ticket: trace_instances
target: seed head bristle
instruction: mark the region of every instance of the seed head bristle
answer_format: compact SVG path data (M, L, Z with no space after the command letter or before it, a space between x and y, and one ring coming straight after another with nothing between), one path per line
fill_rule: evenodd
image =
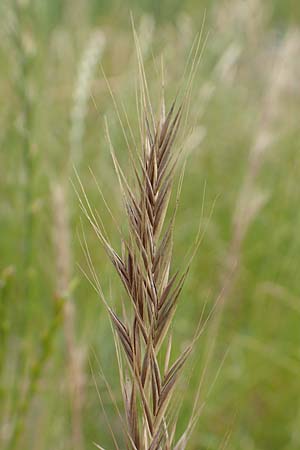
M174 222L182 183L181 175L174 210L168 212L177 164L181 155L181 150L176 143L185 109L188 105L188 101L180 102L178 93L167 111L166 108L163 83L159 114L156 121L150 99L144 67L135 31L133 29L138 59L139 85L139 96L137 100L141 141L140 153L131 150L129 139L125 138L132 166L133 182L129 182L129 176L123 172L112 143L106 121L106 131L113 163L120 187L128 224L128 234L121 233L121 252L115 250L110 243L100 219L91 207L80 184L83 195L80 199L82 209L93 227L114 267L129 298L129 303L123 306L123 313L115 311L104 299L101 287L96 286L109 314L115 334L117 356L125 410L126 426L125 438L128 450L168 450L181 448L175 442L175 433L178 414L172 414L170 406L178 378L191 352L196 339L180 354L172 361L171 348L172 340L170 328L177 304L178 298L183 288L189 266L180 275L180 271L172 272L171 262L172 258ZM193 69L189 78L186 94L189 99ZM122 122L119 108L117 112L124 134L126 127ZM193 66L199 63L194 60ZM93 279L96 273L93 268Z
M123 253L120 257L103 238L106 250L130 298L133 308L131 324L127 324L110 309L110 316L126 358L131 380L130 386L125 389L125 406L128 428L131 439L137 449L154 450L171 448L171 436L175 435L168 430L172 424L167 425L167 411L178 376L191 350L190 346L170 366L170 343L166 362L162 368L158 359L161 345L167 334L186 275L179 276L178 272L170 276L174 214L168 224L164 227L178 157L173 150L182 114L182 106L177 107L175 101L171 106L167 115L163 111L155 125L148 110L144 112L144 128L145 134L138 168L133 168L136 181L134 190L129 185L113 152L113 159L115 168L123 191L123 195L129 226L129 237L123 239ZM147 94L143 90L142 95L145 106ZM128 442L129 449L134 447Z

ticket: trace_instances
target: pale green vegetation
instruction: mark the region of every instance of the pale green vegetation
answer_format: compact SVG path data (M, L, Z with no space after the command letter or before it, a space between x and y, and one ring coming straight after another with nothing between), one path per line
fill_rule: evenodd
M94 441L108 450L115 448L111 430L122 449L123 430L116 406L124 413L112 329L102 302L84 274L90 272L81 244L86 242L108 303L120 313L126 296L100 243L82 211L70 179L76 182L74 163L91 205L98 211L114 247L121 252L118 231L100 193L100 189L118 224L126 231L119 188L107 141L106 122L117 157L125 173L129 173L129 155L118 115L119 111L128 139L132 143L127 117L136 139L140 130L136 108L137 62L129 11L133 12L153 106L159 113L161 88L161 57L164 62L166 105L168 110L182 79L185 66L207 10L201 45L206 44L193 83L184 153L188 155L176 221L172 270L184 269L186 254L192 253L199 226L202 239L182 291L173 326L172 362L190 344L199 324L207 323L176 387L177 395L183 401L177 429L178 438L187 426L196 397L200 417L186 449L296 450L300 449L300 270L299 203L300 8L297 1L230 0L218 1L131 1L2 0L0 4L0 255L0 450L46 449L79 450L94 448ZM174 182L179 182L180 168Z

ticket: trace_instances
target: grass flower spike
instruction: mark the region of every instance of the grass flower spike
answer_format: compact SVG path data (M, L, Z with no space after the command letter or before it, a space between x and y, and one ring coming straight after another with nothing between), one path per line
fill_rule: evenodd
M188 272L188 266L183 272L171 270L174 222L182 180L180 176L177 197L173 211L167 214L177 164L182 152L178 147L176 141L185 110L185 102L179 103L175 100L166 114L164 95L162 94L159 118L155 120L146 81L143 63L139 57L139 72L140 86L139 107L141 143L142 151L134 153L129 147L129 151L134 177L134 183L129 183L129 177L125 175L116 156L107 128L108 139L115 170L118 178L128 222L128 231L127 236L121 233L121 253L114 249L110 243L101 221L89 203L79 179L81 191L78 195L82 209L94 229L114 267L128 296L128 302L123 307L123 315L118 314L105 299L87 247L85 248L94 284L106 306L114 329L121 384L126 418L124 429L128 450L184 450L186 439L181 439L176 445L175 438L177 415L172 412L170 406L179 375L194 345L190 345L171 362L172 335L170 328L180 294ZM192 73L184 99L189 99Z

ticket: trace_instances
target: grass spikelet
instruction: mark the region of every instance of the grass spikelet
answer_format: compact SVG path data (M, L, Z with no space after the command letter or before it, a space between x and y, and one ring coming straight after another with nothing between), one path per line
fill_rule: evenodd
M121 314L114 310L106 301L87 248L85 249L94 284L103 301L110 317L115 335L126 420L125 439L129 450L156 450L185 449L183 440L176 444L175 437L177 414L173 414L170 408L179 376L191 352L198 333L192 342L173 361L171 352L172 336L170 328L180 294L183 288L189 267L173 273L172 268L173 233L178 197L173 211L167 214L177 165L180 159L182 147L178 146L177 140L182 119L186 120L186 108L191 96L191 84L199 63L198 59L200 47L197 43L191 72L186 90L183 94L184 101L180 102L178 95L166 112L164 93L160 103L160 112L157 119L150 101L150 96L138 41L135 34L139 72L139 118L141 137L141 151L135 155L129 148L134 181L129 183L129 176L123 172L114 150L107 123L106 130L112 158L120 188L128 223L128 235L121 234L121 253L113 248L108 239L101 221L89 202L81 182L78 176L79 189L75 187L83 211L95 231L115 269L127 294L129 302L125 307L126 311ZM179 182L177 197L181 191L182 177Z
M91 84L97 64L98 64L103 52L105 44L105 38L103 32L97 31L91 35L88 43L83 53L78 69L78 73L75 85L73 100L73 105L71 113L71 125L69 138L70 144L70 159L72 164L79 166L82 156L82 143L85 127L85 120L87 112L87 105L90 94Z

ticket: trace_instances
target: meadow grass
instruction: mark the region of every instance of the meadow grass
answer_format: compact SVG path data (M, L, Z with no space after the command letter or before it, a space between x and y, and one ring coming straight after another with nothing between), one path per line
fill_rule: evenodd
M53 2L6 1L1 4L0 85L1 206L0 363L1 374L0 441L3 449L93 448L93 442L100 443L107 450L114 447L108 423L117 441L123 443L124 431L115 405L123 412L114 344L105 309L79 268L88 269L78 236L81 232L80 206L69 180L72 151L79 155L77 170L91 205L98 209L112 246L118 248L118 235L91 173L90 167L116 221L123 225L122 203L106 136L106 121L118 161L126 174L130 164L126 144L108 87L99 65L93 59L100 55L104 71L122 113L124 107L136 141L139 136L135 91L136 74L135 51L128 13L124 8L103 10L94 2L76 2L76 8L58 0ZM299 53L298 6L290 22L291 9L286 2L268 2L232 0L209 5L205 27L211 31L195 80L189 116L190 137L186 141L187 160L174 233L173 267L180 267L188 249L192 247L201 217L204 237L189 271L173 323L172 361L188 346L203 309L202 324L206 321L217 300L222 299L189 360L176 387L176 394L184 399L174 442L185 432L196 396L201 418L190 439L188 449L298 450L300 444L299 361L299 215L298 210L299 124ZM166 106L171 104L196 34L201 26L203 13L192 0L170 11L170 18L145 3L148 16L140 15L142 8L132 3L151 98L160 98L159 74L162 54L165 68ZM84 225L85 239L110 307L122 315L122 287L90 227ZM86 78L81 64L99 31L105 38L105 49L93 54ZM84 84L85 91L79 93L79 84ZM171 198L171 210L176 201Z

